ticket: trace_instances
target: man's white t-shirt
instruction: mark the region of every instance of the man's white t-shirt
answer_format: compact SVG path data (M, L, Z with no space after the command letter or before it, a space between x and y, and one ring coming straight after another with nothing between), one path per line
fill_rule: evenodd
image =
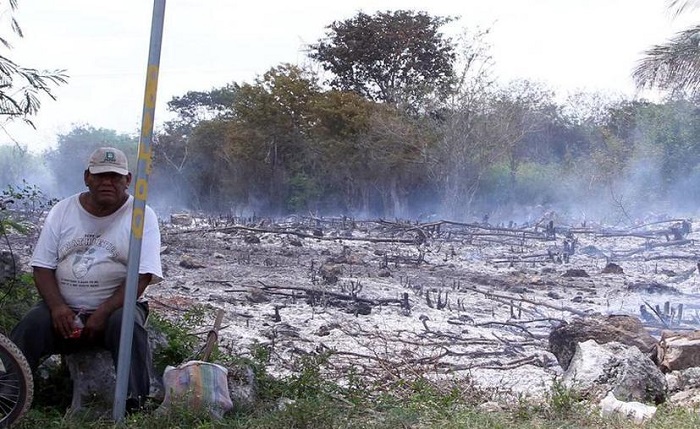
M83 208L76 194L57 203L48 214L32 257L31 266L54 269L60 292L67 304L75 311L81 310L92 311L112 295L115 291L126 279L133 206L133 196L129 196L128 200L113 214L102 217L92 215ZM152 284L162 280L162 272L160 256L160 235L157 217L152 209L146 206L140 258L139 274L153 274Z

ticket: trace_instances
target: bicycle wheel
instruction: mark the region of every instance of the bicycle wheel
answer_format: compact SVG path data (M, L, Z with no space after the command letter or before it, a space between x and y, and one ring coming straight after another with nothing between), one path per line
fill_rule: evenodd
M33 378L31 370L24 356L17 346L8 338L0 333L0 428L8 427L24 415L28 410L31 405L33 397Z

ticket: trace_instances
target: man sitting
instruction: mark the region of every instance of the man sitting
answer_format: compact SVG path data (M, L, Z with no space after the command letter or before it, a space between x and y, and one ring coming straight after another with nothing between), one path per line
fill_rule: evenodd
M34 372L43 358L56 353L66 354L97 345L110 351L116 368L118 360L129 247L134 199L127 191L132 179L125 154L120 150L109 147L101 147L93 152L84 173L84 181L88 189L58 202L47 215L31 260L35 284L41 299L12 330L10 337L25 355ZM127 408L140 406L149 393L150 381L148 372L149 344L144 323L148 313L147 303L139 300L136 307L128 391ZM153 210L147 206L145 212L138 282L138 297L142 295L148 285L159 282L162 278L160 254L160 235L157 218Z

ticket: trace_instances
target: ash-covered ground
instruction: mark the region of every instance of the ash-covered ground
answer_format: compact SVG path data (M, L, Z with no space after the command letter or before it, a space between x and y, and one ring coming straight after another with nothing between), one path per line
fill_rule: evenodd
M442 221L432 223L360 221L345 218L323 219L295 217L278 221L266 220L199 219L188 215L176 216L162 226L165 280L146 291L154 310L176 318L197 304L209 305L212 325L218 308L225 310L219 345L233 354L249 356L253 346L264 346L271 351L270 371L281 375L294 370L299 357L332 351L326 368L329 375L342 382L350 373L376 383L421 375L469 380L477 387L496 394L538 396L550 390L553 379L563 372L548 349L548 334L553 327L576 316L596 313L637 315L655 335L665 328L694 330L698 322L700 283L698 276L698 233L690 219L663 219L625 229L563 225L548 218L529 226L470 224Z

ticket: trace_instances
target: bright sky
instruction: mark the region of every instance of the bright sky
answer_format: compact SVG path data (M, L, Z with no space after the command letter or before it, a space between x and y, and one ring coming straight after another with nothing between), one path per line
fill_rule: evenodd
M663 0L347 0L338 2L325 0L266 1L206 0L167 0L155 122L156 128L168 118L165 107L167 101L190 90L208 90L233 82L248 82L280 63L303 64L306 60L304 46L315 42L326 33L325 27L333 21L350 18L360 11L371 14L377 11L408 9L425 11L434 16L461 16L460 20L444 30L454 36L463 28L491 28L490 42L497 72L504 80L526 78L541 81L562 92L582 90L634 94L631 71L645 49L666 40L678 31L700 21L696 12L672 19ZM57 133L69 132L73 124L88 124L128 133L137 132L140 127L153 2L149 0L96 1L92 0L20 0L17 17L25 34L23 39L15 39L10 57L24 66L49 69L65 69L70 76L69 83L56 91L57 101L45 100L35 123L37 130L16 123L6 128L14 138L36 152L53 145ZM0 134L0 143L10 142L9 137ZM5 25L0 33L6 38L10 33Z

